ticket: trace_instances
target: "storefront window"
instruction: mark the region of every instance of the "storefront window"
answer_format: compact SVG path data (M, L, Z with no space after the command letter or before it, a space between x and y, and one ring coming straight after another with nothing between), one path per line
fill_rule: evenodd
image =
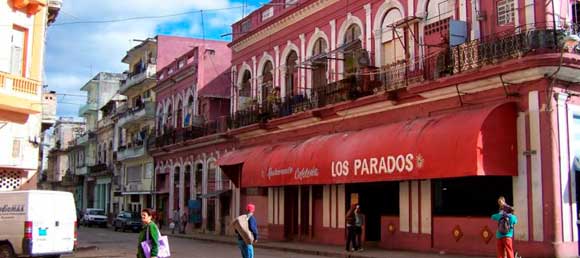
M500 196L504 196L509 204L513 204L513 196L512 177L486 176L484 177L471 177L447 179L433 180L433 215L446 216L489 216L498 211L497 198ZM515 205L516 210L518 205Z

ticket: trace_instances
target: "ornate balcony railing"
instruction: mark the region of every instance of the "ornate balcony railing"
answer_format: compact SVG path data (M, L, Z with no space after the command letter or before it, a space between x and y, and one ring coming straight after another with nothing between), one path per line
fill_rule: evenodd
M182 129L174 130L165 130L165 134L158 137L154 143L158 146L168 145L208 135L255 124L305 111L324 107L374 94L400 90L412 85L417 85L442 78L475 71L485 66L494 65L510 60L535 55L547 53L561 53L565 37L569 33L575 34L579 31L577 25L556 30L549 28L538 26L529 30L518 28L513 31L495 35L467 42L458 46L441 49L426 56L418 56L411 59L401 60L394 63L377 68L363 68L356 74L340 80L304 90L302 94L281 98L277 97L275 92L264 96L261 103L252 98L244 98L243 108L230 116L221 118L217 121L204 121ZM577 52L576 48L568 52Z
M91 166L89 166L88 169L89 174L105 174L112 173L112 170L107 164L101 163Z
M474 40L451 49L453 73L459 73L480 68L486 65L493 65L509 59L516 59L530 54L552 52L558 52L565 36L565 31L561 30L557 30L537 29L504 36L498 38Z

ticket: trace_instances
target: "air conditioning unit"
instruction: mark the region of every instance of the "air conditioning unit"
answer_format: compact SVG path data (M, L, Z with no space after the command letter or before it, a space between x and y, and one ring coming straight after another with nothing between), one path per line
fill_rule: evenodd
M61 9L62 5L62 0L49 0L48 3L48 7L54 9Z

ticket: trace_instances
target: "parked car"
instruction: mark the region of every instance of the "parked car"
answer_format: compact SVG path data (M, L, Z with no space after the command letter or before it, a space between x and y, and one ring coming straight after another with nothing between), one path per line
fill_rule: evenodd
M0 257L49 257L53 258L72 253L77 241L76 219L76 209L73 195L69 192L32 190L30 191L14 191L0 192L0 238Z
M105 215L105 211L102 209L91 208L87 208L84 213L83 217L81 221L83 225L87 226L96 225L103 227L107 227L107 216Z
M141 228L142 227L142 223L139 215L137 214L133 214L129 212L120 212L117 216L113 221L112 225L115 231L119 230L120 229L121 231L130 230L134 232L138 232Z

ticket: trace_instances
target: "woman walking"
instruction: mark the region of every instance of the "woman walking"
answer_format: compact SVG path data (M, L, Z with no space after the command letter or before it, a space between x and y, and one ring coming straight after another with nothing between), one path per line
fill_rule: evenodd
M143 225L142 229L139 235L138 242L138 247L137 258L148 258L145 253L140 243L149 239L151 243L150 258L157 258L159 247L159 236L160 234L157 225L153 222L152 217L152 210L146 208L141 211L141 218Z

